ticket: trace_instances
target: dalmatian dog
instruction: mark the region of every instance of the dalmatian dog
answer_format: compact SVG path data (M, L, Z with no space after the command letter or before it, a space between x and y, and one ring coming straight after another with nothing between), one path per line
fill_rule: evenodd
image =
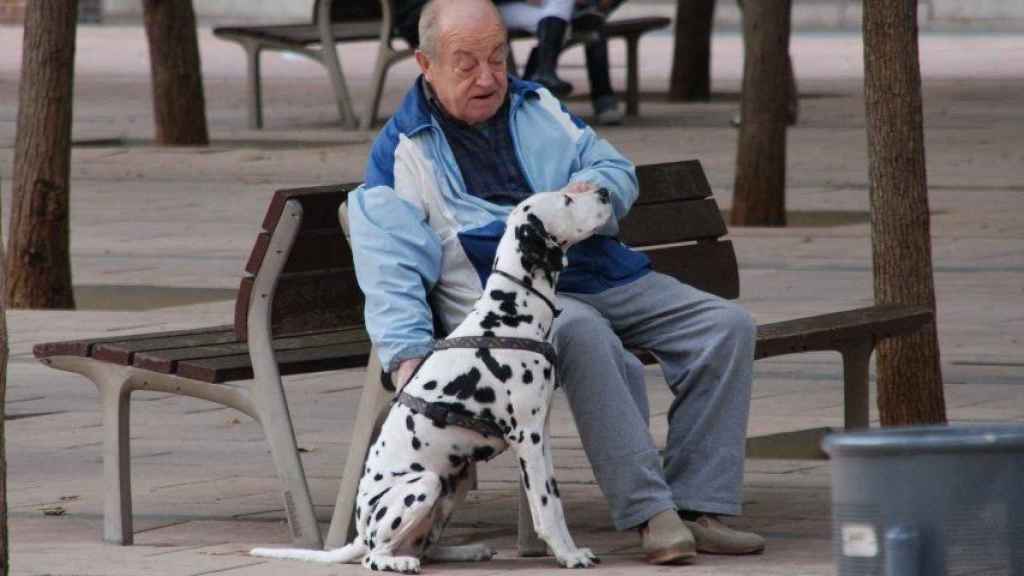
M466 497L469 462L487 460L509 448L515 451L536 530L563 567L586 568L599 561L589 549L577 547L568 531L553 470L547 422L551 398L556 386L554 358L531 349L480 346L438 347L419 367L399 393L417 399L414 407L395 401L371 450L359 484L356 510L357 538L343 547L328 551L256 548L251 553L258 556L344 563L359 562L369 569L418 574L422 559L438 561L488 560L495 552L482 544L444 548L436 545L455 507ZM612 213L608 192L580 182L559 191L534 194L512 210L497 249L494 266L481 295L464 321L441 344L475 339L545 342L557 312L554 304L556 279L565 262L565 251L608 221ZM466 428L438 418L424 404L442 408L449 414L477 423Z

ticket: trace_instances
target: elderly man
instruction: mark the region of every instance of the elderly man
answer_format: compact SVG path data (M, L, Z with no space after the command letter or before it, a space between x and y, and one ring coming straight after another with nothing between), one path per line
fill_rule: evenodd
M432 347L435 313L443 327L452 328L468 313L481 291L508 213L516 203L537 191L561 189L572 183L588 183L610 190L615 217L597 235L571 249L559 286L561 312L551 336L560 357L559 375L573 411L582 440L617 529L639 528L647 560L659 564L691 561L698 553L757 553L765 547L762 537L726 527L717 517L740 513L745 434L748 415L755 327L749 315L739 307L652 271L646 257L615 240L617 224L638 195L633 165L562 106L546 88L509 77L506 70L506 29L490 0L432 0L419 21L420 48L415 57L423 72L374 143L362 187L349 196L349 216L357 277L366 297L366 325L383 364L400 386ZM649 413L642 364L625 349L630 345L653 351L675 396L668 412L670 426L663 460L648 430Z

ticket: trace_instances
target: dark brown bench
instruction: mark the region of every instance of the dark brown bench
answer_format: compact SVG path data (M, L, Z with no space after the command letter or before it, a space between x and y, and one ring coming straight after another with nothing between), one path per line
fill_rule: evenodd
M413 54L413 49L398 35L393 18L393 0L333 0L326 2L315 0L311 22L279 25L226 26L214 28L213 34L222 39L239 43L247 54L248 124L251 129L263 128L260 56L264 50L288 51L303 55L321 63L326 69L333 88L340 118L344 127L369 130L376 121L387 73L391 66ZM378 41L378 53L370 91L361 120L356 118L340 61L335 48L338 43ZM627 43L627 76L626 105L628 115L635 116L639 110L639 38L648 32L668 27L671 21L668 17L643 17L606 22L604 32L609 39L620 38ZM590 38L587 34L575 34L568 39L565 50ZM512 38L532 38L527 33L513 33Z
M52 367L83 374L98 386L104 422L105 540L127 544L132 542L128 431L128 400L132 390L154 390L202 398L238 409L262 423L281 482L286 513L295 543L318 548L321 543L281 383L281 375L367 366L367 385L363 390L335 512L326 541L328 548L343 544L349 532L354 491L376 419L389 394L382 388L380 368L362 325L362 298L355 280L350 251L337 214L353 184L277 191L274 195L241 281L234 324L195 330L40 344L33 349L37 358ZM701 166L696 160L637 167L641 197L621 226L622 240L649 253L656 269L726 298L739 296L739 277L733 246ZM868 360L877 341L911 332L933 320L930 309L910 306L876 306L759 325L756 358L831 349L843 357L846 427L868 427ZM654 359L638 351L648 363Z

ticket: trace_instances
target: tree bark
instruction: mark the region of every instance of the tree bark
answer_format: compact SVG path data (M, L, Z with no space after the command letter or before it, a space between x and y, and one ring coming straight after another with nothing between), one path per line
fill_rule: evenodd
M672 69L670 77L669 99L679 101L706 101L710 99L711 87L710 63L711 57L711 38L714 16L715 0L678 0L675 20L676 26Z
M10 568L10 558L8 528L6 479L7 479L5 421L5 410L0 410L0 575L7 576ZM6 405L6 396L7 366L9 354L9 340L6 321L6 273L0 266L0 408ZM0 263L4 258L4 245L0 241ZM0 214L0 237L2 237L2 214Z
M207 145L209 141L195 17L191 0L143 0L144 20L149 46L157 143L165 145Z
M863 10L866 112L870 187L875 302L924 305L935 309L923 126L921 82L918 54L917 7L916 2L892 2L888 0L865 0ZM886 426L946 422L936 324L932 324L915 335L882 341L877 352L878 402L882 424Z
M70 152L77 1L33 0L26 7L17 128L16 133L9 258L5 261L8 305L14 308L74 308L69 247L69 194Z
M786 135L788 98L790 91L787 70L791 0L762 0L746 4L743 14L743 28L745 52L741 113L742 119L738 141L737 164L733 205L730 218L731 225L785 226Z

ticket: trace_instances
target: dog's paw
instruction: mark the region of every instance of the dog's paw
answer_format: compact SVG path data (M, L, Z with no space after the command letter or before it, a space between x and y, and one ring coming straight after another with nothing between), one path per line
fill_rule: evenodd
M599 558L588 548L579 548L572 552L556 556L558 561L563 567L570 568L589 568L600 562Z
M398 572L404 574L420 574L420 559L409 556L392 556L372 555L364 559L364 566L375 571L387 571Z

